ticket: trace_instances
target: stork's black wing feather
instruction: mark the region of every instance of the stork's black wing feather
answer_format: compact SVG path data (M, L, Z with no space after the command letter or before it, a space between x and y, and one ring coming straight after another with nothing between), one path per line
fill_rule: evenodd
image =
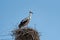
M20 28L29 20L27 19L28 20L22 21L20 22L19 27Z

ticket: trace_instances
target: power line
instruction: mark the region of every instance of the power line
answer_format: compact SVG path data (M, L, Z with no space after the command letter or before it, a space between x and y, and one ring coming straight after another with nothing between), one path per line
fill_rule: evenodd
M8 34L6 35L0 35L1 36L12 36L12 34Z
M1 38L0 40L13 40L13 38Z
M14 34L10 33L6 34L8 33L4 34L0 34L0 36L12 36Z

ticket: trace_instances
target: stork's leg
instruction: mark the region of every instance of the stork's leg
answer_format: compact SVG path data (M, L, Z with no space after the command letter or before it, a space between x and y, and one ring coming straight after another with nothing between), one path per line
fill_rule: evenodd
M28 28L28 25L27 26Z
M26 25L25 28L28 28L28 25Z

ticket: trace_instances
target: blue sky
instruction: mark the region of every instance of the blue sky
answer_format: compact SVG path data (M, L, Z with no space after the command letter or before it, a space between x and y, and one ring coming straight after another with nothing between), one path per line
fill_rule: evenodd
M10 34L13 29L16 29L19 23L23 18L27 17L29 13L28 13L30 9L32 10L34 14L33 13L32 18L29 24L29 27L34 28L36 28L36 29L39 33L40 31L42 36L39 38L42 40L60 40L60 0L0 0L0 39L3 40L12 40L12 36L11 38ZM37 25L34 27L35 23Z

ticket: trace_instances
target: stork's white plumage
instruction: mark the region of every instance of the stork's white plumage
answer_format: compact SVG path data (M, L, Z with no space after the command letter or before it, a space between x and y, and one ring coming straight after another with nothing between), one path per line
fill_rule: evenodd
M29 16L22 20L19 25L19 28L23 27L27 25L29 24L27 23L29 23L31 19L32 13L33 12L29 11Z

